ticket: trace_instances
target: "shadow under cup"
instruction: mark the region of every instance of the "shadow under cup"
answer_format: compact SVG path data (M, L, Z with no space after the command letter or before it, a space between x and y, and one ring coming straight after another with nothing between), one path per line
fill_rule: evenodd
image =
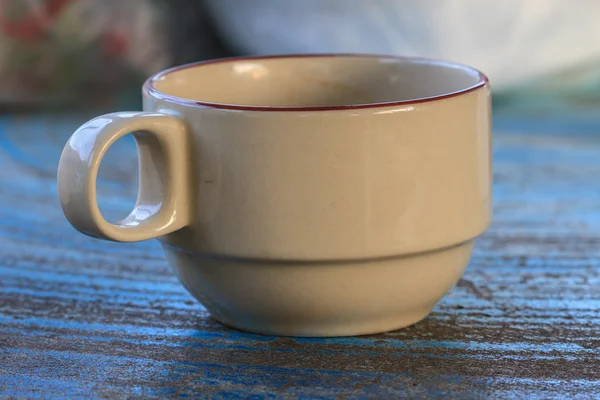
M146 191L162 194L163 201L147 208L158 214L127 219L128 226L109 226L81 215L79 209L69 211L68 194L60 194L65 212L74 226L85 233L112 240L133 241L157 236L180 281L220 322L239 329L266 334L297 336L341 336L377 333L401 328L423 319L461 276L469 261L474 241L489 225L491 214L491 171L490 90L486 77L470 67L441 61L369 55L294 55L219 60L173 68L148 79L144 87L144 113L122 113L105 118L107 126L89 123L73 135L81 141L82 129L116 132L111 138L142 128L156 136L164 151L160 153L144 134L137 136L140 165L141 198ZM66 171L85 157L75 152L59 169L59 192L73 191ZM81 169L100 161L77 164ZM129 233L142 232L132 239Z

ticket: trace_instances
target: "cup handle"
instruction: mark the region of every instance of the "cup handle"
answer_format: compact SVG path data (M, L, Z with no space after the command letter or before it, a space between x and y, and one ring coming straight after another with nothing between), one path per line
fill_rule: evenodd
M101 116L88 121L73 133L62 153L58 169L58 191L64 214L72 225L81 232L92 237L121 242L140 241L166 235L189 225L191 218L190 191L189 180L191 163L189 134L183 122L175 117L158 113L140 112L120 112ZM131 132L136 140L139 157L139 190L136 205L127 217L114 224L105 220L98 206L96 196L96 182L100 163L108 148L120 138Z

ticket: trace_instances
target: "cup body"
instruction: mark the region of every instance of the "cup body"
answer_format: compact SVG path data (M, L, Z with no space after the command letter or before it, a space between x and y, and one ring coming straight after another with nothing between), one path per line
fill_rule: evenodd
M269 109L256 106L234 108L205 106L161 94L189 95L213 91L242 92L251 99L252 93L274 87L271 103L296 104L294 97L298 84L305 84L298 63L306 63L315 88L306 89L306 97L343 98L345 91L362 90L361 84L352 89L353 80L375 68L390 75L382 81L391 81L405 69L424 82L410 82L408 91L418 96L421 86L436 85L429 81L453 67L441 64L421 76L413 70L430 67L427 61L400 58L398 68L383 68L369 57L363 66L364 57L345 57L343 65L334 65L337 57L292 58L264 58L222 62L176 69L148 82L144 94L144 110L175 115L185 121L191 134L194 158L192 177L194 222L187 230L165 237L164 241L174 247L203 254L239 258L292 261L369 259L398 256L449 247L472 239L482 233L490 221L491 146L489 88L485 83L466 92L431 100L423 99L373 107L276 107ZM238 82L252 79L237 76L235 68L247 74L265 73L264 83L249 82L246 88ZM381 95L374 88L371 99L392 98L389 87L381 85ZM357 68L356 76L340 77L339 70ZM203 68L215 69L212 82L204 78ZM465 72L475 86L481 81ZM216 88L206 88L207 81Z

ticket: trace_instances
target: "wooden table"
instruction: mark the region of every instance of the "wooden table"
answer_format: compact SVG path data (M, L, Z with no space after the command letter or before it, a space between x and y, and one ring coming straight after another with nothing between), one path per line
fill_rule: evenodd
M465 276L424 322L400 331L374 336L331 339L295 339L259 336L230 330L211 320L206 311L185 292L169 269L156 242L118 244L91 239L75 232L64 219L57 200L55 173L61 147L83 117L4 117L0 121L0 397L100 398L180 397L255 398L397 398L402 396L458 398L588 398L600 396L600 122L560 121L548 117L515 121L499 118L495 136L495 222L479 243ZM134 202L136 162L130 139L111 151L99 181L102 208L107 216L122 217Z

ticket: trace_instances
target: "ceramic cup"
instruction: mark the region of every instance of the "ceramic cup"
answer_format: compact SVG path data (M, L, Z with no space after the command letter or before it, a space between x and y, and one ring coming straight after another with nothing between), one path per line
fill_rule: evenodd
M124 242L158 238L170 263L183 285L223 324L251 332L296 336L337 336L367 334L398 329L422 320L460 277L468 263L475 240L490 223L491 183L490 89L485 75L469 67L441 61L385 56L336 54L332 55L294 55L217 60L173 68L151 77L143 87L144 111L107 114L85 123L71 137L62 154L58 174L58 189L64 213L75 229L93 237ZM129 216L115 224L105 221L96 203L96 180L102 156L115 141L130 132L136 139L139 155L140 186L137 203Z

